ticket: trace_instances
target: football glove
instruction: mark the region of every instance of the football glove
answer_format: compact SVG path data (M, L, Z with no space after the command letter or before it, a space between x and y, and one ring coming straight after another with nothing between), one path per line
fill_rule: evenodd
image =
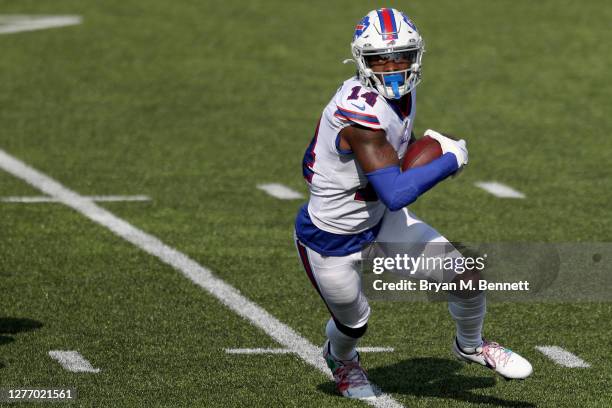
M424 136L428 136L436 140L440 143L442 150L443 155L448 152L452 153L455 155L459 169L468 164L468 153L465 140L461 139L457 141L445 136L438 132L431 129L425 130Z

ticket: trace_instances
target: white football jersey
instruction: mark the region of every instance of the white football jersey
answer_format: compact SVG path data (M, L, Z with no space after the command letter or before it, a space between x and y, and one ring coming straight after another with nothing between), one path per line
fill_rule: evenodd
M319 121L314 137L304 156L303 173L309 185L310 195L308 213L314 225L324 231L337 234L355 234L376 226L380 221L385 211L385 206L378 198L373 188L369 185L366 176L350 150L341 150L339 134L342 129L348 126L357 125L377 130L384 130L388 141L402 158L410 141L415 113L416 94L414 90L404 98L406 104L401 109L393 105L375 90L363 86L356 76L345 81L325 108Z

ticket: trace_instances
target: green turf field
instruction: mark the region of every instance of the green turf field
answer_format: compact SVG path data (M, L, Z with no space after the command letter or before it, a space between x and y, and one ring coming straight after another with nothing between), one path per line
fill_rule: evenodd
M327 311L300 267L292 241L292 224L301 201L280 201L255 188L258 183L277 182L305 194L300 162L322 109L342 81L354 72L340 61L348 57L354 24L375 4L347 1L136 1L0 0L0 15L81 15L83 24L0 36L0 148L82 195L148 195L152 201L99 203L102 207L195 260L312 343L322 345ZM608 1L446 1L391 2L412 16L426 42L423 81L419 87L416 133L431 127L467 138L471 162L460 178L445 182L417 201L412 210L452 240L479 242L612 242L610 136L612 6ZM268 334L250 324L179 272L60 203L0 203L0 387L75 387L79 394L74 406L137 407L367 406L335 395L333 382L295 355L231 355L225 348L280 348ZM363 345L395 347L394 353L364 353L363 360L372 380L404 406L601 407L612 405L611 303L489 304L485 334L512 347L533 362L535 373L526 382L502 382L483 368L460 365L449 353L455 327L442 303L372 302L373 312ZM78 350L100 373L71 373L48 356L49 350ZM538 345L558 345L590 363L592 368L562 368L534 348ZM0 196L39 196L43 193L6 172L0 171ZM525 193L525 200L496 198L473 185L478 180L497 180Z

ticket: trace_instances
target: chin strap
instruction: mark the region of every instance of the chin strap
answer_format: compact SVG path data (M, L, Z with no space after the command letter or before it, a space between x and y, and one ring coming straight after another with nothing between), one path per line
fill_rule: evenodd
M402 74L399 73L395 74L383 75L384 83L385 86L391 86L393 90L395 99L399 99L401 96L399 92L399 87L400 85L404 85L404 75Z

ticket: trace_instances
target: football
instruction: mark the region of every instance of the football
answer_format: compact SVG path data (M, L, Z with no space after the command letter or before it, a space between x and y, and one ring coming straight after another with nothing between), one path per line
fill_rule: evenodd
M413 168L425 165L438 158L442 155L442 149L438 141L428 136L424 136L416 141L409 145L402 161L402 171Z

